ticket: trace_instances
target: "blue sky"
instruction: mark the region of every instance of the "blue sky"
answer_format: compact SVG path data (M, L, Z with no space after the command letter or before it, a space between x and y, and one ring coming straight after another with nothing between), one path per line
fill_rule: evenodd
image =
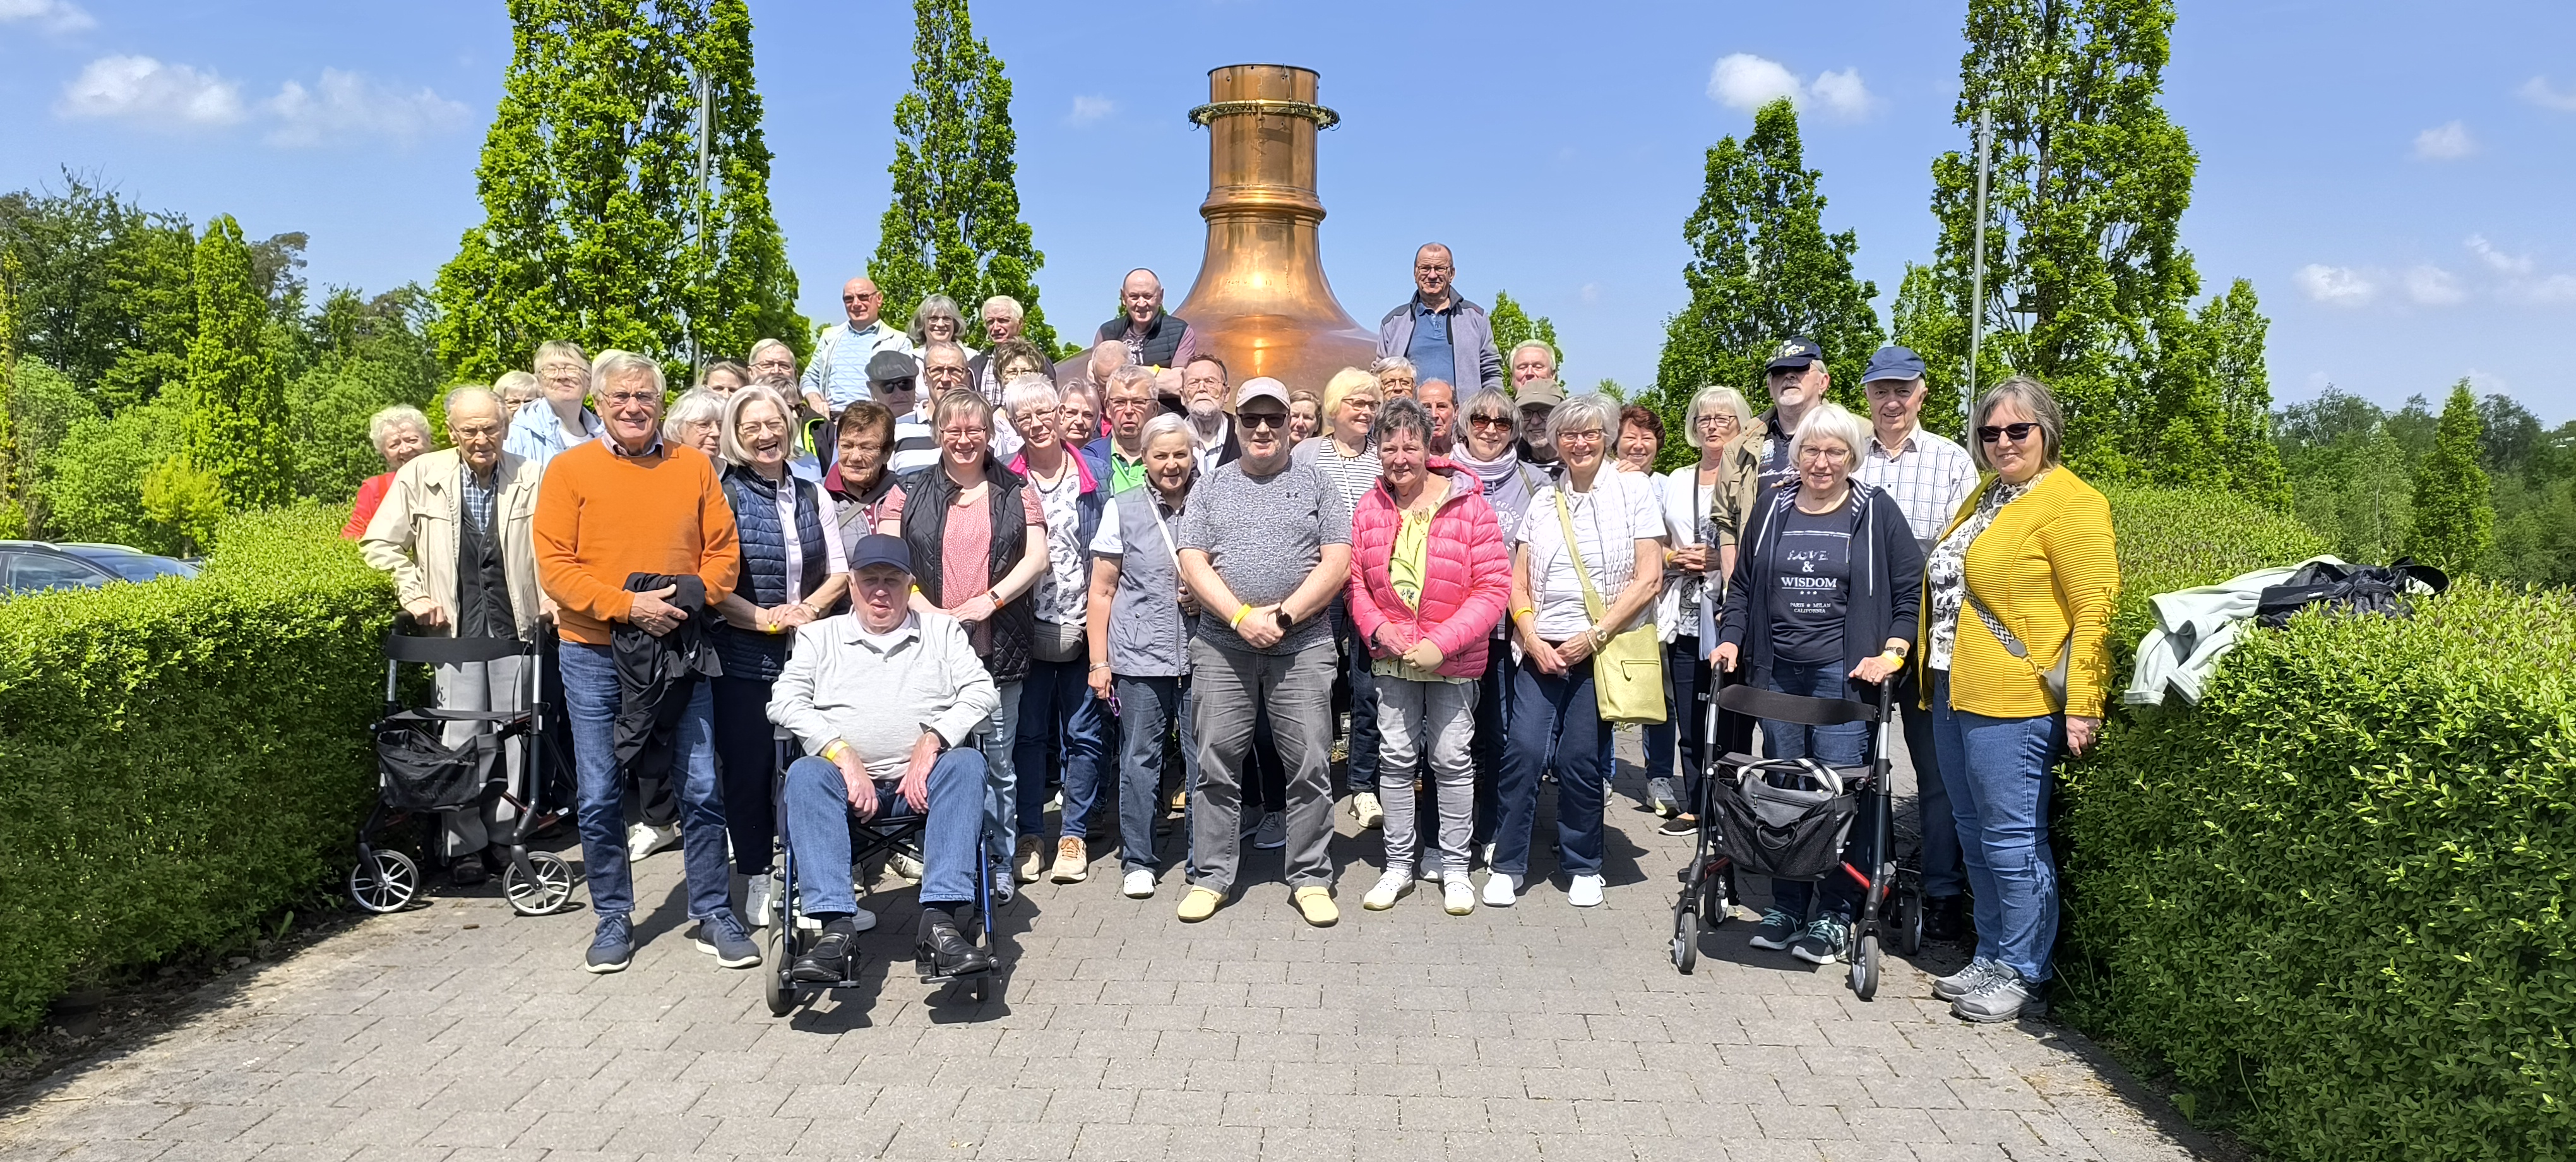
M1325 265L1345 306L1368 322L1408 294L1411 247L1437 237L1456 249L1461 289L1486 303L1500 286L1558 323L1572 380L1651 381L1664 318L1682 304L1680 223L1697 199L1704 148L1748 128L1753 97L1792 88L1803 102L1808 161L1824 172L1828 228L1858 230L1860 272L1891 297L1906 261L1929 256L1928 159L1967 140L1952 123L1963 5L1912 2L1563 5L1140 0L1113 6L1016 1L978 3L975 17L1016 84L1024 212L1048 261L1038 280L1060 328L1105 319L1128 266L1156 266L1178 302L1200 259L1207 144L1183 119L1213 66L1255 60L1311 66L1344 123L1322 139ZM2328 384L2390 404L2468 375L2556 423L2576 417L2563 353L2576 305L2576 8L2562 3L2195 2L2182 5L2166 102L2201 154L2199 177L2183 232L2207 287L2252 277L2272 318L2270 364L2276 400L2307 399ZM149 207L238 215L252 234L309 231L312 281L376 289L433 275L479 212L471 174L511 42L500 3L0 1L0 189L52 182L60 165L100 175ZM863 268L887 194L891 105L909 82L910 4L753 0L776 205L811 316L836 317L838 282Z

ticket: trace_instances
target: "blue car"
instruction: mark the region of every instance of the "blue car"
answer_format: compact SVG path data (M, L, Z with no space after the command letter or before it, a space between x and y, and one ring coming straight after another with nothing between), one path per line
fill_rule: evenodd
M75 588L95 588L119 581L146 581L166 576L195 577L199 570L195 563L152 554L122 545L87 543L50 544L32 541L0 541L0 596Z

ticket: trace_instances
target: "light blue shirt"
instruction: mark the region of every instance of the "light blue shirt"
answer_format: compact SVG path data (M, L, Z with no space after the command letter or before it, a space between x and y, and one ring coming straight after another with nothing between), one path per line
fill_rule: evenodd
M839 325L827 367L809 366L804 387L820 390L834 415L851 403L871 398L873 394L868 375L868 365L879 351L888 350L911 353L909 336L882 319L866 328L853 329L846 322ZM819 376L813 373L828 370L828 376Z
M541 398L525 405L513 416L504 445L504 452L524 457L540 471L555 456L587 440L600 437L605 427L595 414L585 408L581 413L582 432L578 437L569 434L548 401Z

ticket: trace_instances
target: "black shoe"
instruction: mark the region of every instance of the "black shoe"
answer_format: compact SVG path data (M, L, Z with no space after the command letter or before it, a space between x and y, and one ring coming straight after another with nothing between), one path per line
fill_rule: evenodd
M990 952L975 945L962 934L953 920L925 920L922 933L916 947L916 969L923 983L989 973L995 965Z
M843 918L828 922L817 941L793 961L790 973L791 979L806 983L833 984L851 978L855 966L857 930L851 920Z
M1964 897L1959 895L1925 897L1924 904L1923 938L1928 941L1951 943L1959 941L1965 934L1965 917Z
M452 886L460 889L479 887L487 882L489 874L480 853L457 858L450 868L450 881Z

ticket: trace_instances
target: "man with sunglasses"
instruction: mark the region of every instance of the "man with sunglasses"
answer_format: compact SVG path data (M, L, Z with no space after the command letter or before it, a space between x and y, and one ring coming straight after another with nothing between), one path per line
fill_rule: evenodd
M1243 455L1208 474L1196 488L1175 535L1181 576L1203 608L1188 649L1199 776L1193 795L1191 888L1178 909L1184 923L1208 919L1234 888L1242 843L1242 773L1262 710L1269 714L1286 774L1287 840L1284 862L1293 900L1307 922L1321 928L1339 919L1332 897L1330 750L1334 728L1331 697L1338 656L1325 612L1345 581L1350 555L1350 511L1339 490L1315 466L1293 462L1287 437L1288 396L1279 380L1257 376L1244 384L1235 415Z
M806 406L823 416L835 415L850 403L871 397L868 384L874 354L890 351L910 356L914 349L904 328L888 325L881 319L884 297L872 280L863 276L848 280L841 295L848 321L826 329L818 339L816 349L800 383Z
M920 406L917 384L919 368L911 356L891 351L880 351L869 362L869 398L887 409L894 417L894 443L888 455L887 473L898 476L937 464L940 453L937 438L929 422L928 410Z
M1756 417L1756 432L1762 436L1760 484L1764 490L1796 482L1798 474L1787 449L1805 415L1817 404L1824 401L1831 382L1821 346L1811 337L1800 335L1781 342L1766 365L1766 385L1774 406Z

